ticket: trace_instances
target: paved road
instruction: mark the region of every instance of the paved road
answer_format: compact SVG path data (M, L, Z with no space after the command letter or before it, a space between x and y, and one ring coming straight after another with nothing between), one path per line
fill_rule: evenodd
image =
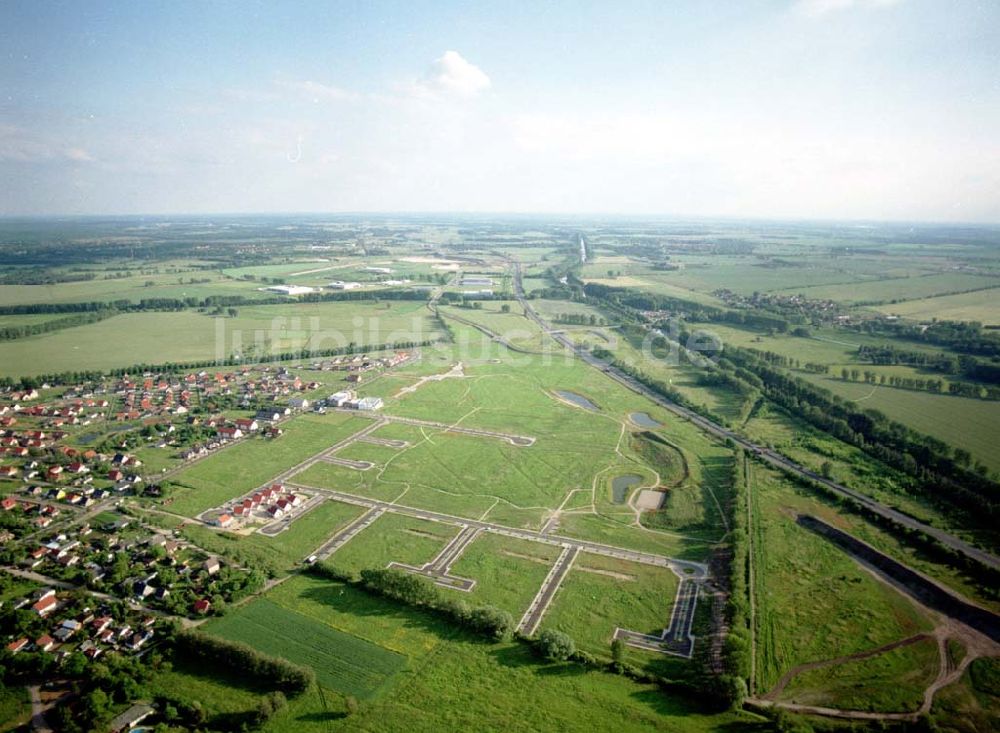
M518 631L529 636L533 635L537 629L547 609L566 575L569 571L580 551L579 547L566 546L550 570L542 585L523 616L518 626Z
M44 715L46 711L52 705L47 705L42 701L40 691L40 686L31 684L28 688L32 708L31 729L35 733L53 733L53 729L48 724L45 719Z
M978 548L943 530L930 526L896 510L886 506L861 493L823 477L766 447L756 444L735 432L665 398L616 368L599 359L577 345L562 333L553 329L535 313L523 293L520 264L515 262L515 294L529 318L533 320L550 336L590 365L601 370L623 385L668 410L687 419L706 432L722 439L730 439L745 449L752 452L771 465L821 484L839 495L856 501L875 513L908 528L921 531L931 536L943 544L995 569L1000 569L1000 557Z
M340 458L332 456L324 456L321 460L325 462L340 466L362 471L370 469L375 465L372 462L368 461Z
M322 494L341 502L402 514L425 520L470 527L497 534L564 547L576 547L581 551L671 569L679 578L700 581L707 578L709 568L705 564L622 548L591 541L551 534L544 534L538 531L515 528L479 520L475 520L354 495L334 490L291 483L287 486L306 491Z
M701 584L693 581L683 580L679 587L673 604L670 623L659 636L652 635L621 628L615 628L614 639L621 639L631 646L651 651L660 652L690 658L693 653L695 640L692 631L699 590Z
M386 511L380 507L373 507L331 537L313 553L319 560L325 560L361 531L369 526Z
M433 560L419 567L397 562L388 563L390 568L398 568L410 573L423 576L428 578L438 585L462 591L469 592L476 586L476 580L453 575L449 572L451 566L482 531L478 528L463 526L462 530L451 540L447 544Z

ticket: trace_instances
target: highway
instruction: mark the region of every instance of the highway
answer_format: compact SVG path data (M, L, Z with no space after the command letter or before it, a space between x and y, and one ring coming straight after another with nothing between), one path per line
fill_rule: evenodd
M737 433L663 397L615 367L599 359L577 345L563 333L550 327L548 323L541 319L530 305L523 292L520 262L514 262L515 272L514 282L515 296L524 309L525 314L539 325L545 333L590 365L602 371L631 390L643 396L664 408L688 420L706 432L722 439L729 439L777 468L821 484L837 494L855 501L877 514L907 528L922 531L943 544L991 568L1000 569L1000 558L965 541L941 529L925 524L908 515L886 506L863 494L824 477L798 464L777 452L753 442Z

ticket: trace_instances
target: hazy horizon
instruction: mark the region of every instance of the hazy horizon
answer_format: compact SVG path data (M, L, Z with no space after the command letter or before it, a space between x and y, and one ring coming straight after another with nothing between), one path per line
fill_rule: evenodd
M9 3L0 7L0 34L8 60L0 71L0 216L306 214L650 217L774 221L994 224L1000 221L1000 63L1000 6L965 1L946 5L928 0L759 0L741 3L671 6L658 3L517 5L501 9L434 3L146 3Z

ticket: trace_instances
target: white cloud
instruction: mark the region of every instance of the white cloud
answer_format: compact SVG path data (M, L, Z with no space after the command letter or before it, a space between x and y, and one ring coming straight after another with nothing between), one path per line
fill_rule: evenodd
M449 50L433 62L423 77L415 82L413 91L417 96L430 97L454 96L461 97L472 97L490 88L491 82L488 76L479 68L468 61L457 52Z
M803 15L814 18L822 17L832 13L847 10L886 7L898 4L903 0L796 0L793 6L794 11Z

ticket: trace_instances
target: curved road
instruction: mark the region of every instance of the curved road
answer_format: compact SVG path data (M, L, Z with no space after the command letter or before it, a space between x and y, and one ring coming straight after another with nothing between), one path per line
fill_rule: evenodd
M649 399L664 408L690 421L706 432L722 439L729 439L774 466L785 471L819 483L840 495L853 500L875 513L905 527L921 531L945 545L966 555L991 568L1000 569L1000 558L969 543L949 533L921 522L908 515L886 506L861 493L823 477L765 446L761 446L689 409L668 400L615 367L599 359L577 345L563 333L553 329L533 310L523 292L520 263L515 261L514 289L516 298L524 309L526 315L538 324L545 333L593 367L600 369L609 376L633 391Z

